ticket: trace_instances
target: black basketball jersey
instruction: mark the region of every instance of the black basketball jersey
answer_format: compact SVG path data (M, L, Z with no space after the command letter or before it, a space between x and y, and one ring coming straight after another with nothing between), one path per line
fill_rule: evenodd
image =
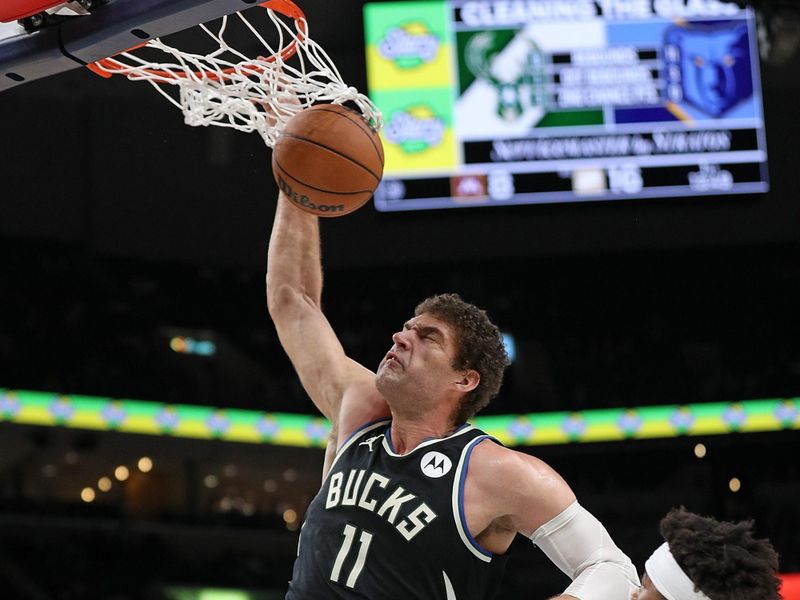
M475 445L489 436L467 423L447 438L427 440L405 456L397 454L391 446L390 421L382 421L358 429L341 448L320 491L309 507L301 533L297 557L286 600L488 600L495 596L505 563L505 557L494 555L479 546L468 530L463 512L463 489L470 455Z

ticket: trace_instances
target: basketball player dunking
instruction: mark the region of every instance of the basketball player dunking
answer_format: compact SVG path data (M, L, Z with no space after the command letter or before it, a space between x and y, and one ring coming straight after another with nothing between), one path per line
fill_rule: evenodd
M601 523L578 504L569 486L552 468L532 456L505 448L467 422L497 394L507 360L499 332L482 311L451 294L425 299L398 333L375 373L348 358L321 310L322 277L318 218L293 207L281 193L269 246L266 299L280 339L309 396L334 427L326 453L322 488L307 510L287 600L367 599L372 600L480 600L493 597L498 588L507 550L517 533L528 537L573 581L558 600L627 600L639 581L630 559L618 549Z

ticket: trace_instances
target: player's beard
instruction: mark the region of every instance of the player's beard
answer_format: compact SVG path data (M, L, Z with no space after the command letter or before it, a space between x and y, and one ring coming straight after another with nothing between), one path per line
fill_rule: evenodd
M425 415L429 407L425 404L420 386L405 370L393 370L385 366L377 373L375 381L376 387L388 404L393 415L416 420Z

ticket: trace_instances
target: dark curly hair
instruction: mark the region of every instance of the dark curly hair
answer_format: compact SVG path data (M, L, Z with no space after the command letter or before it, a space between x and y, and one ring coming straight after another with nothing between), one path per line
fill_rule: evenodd
M485 311L465 301L457 294L440 294L423 300L415 309L415 316L425 313L435 316L451 326L455 332L458 351L452 366L457 370L473 369L480 374L480 384L465 396L453 415L456 425L465 422L486 406L498 393L502 382L505 368L509 363L500 331L491 321Z
M692 513L681 507L669 512L660 523L660 532L668 544L673 557L699 590L713 600L779 600L779 590L780 581L776 576L779 557L767 539L754 539L752 531L753 521L733 523L720 521Z

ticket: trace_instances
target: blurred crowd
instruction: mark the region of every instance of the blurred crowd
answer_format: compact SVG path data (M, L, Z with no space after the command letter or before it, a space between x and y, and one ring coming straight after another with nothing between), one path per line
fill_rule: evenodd
M796 290L800 288L800 263L797 249L773 248L691 251L542 259L503 263L434 264L326 272L325 308L349 354L369 366L375 366L391 344L390 336L411 315L416 302L431 294L451 290L486 308L504 332L513 336L517 354L500 397L487 411L505 413L788 397L800 393L800 321L796 317ZM0 385L4 387L255 409L304 412L313 411L281 349L265 308L263 273L92 256L72 247L45 247L5 241L4 268L0 270ZM170 339L179 335L214 341L214 357L179 355L170 349Z

